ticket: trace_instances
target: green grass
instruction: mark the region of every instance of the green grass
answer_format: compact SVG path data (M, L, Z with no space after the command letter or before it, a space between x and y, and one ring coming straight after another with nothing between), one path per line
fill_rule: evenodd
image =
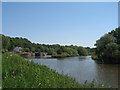
M28 61L24 58L16 54L10 53L6 53L8 54L3 54L2 57L2 87L5 88L90 88L90 87L92 88L97 87L93 84L95 83L87 84L87 83L83 85L82 85L78 83L73 79L69 77L66 75L62 75L58 73L51 69L50 69L44 65L42 65L31 62ZM100 87L102 86L97 86Z
M2 87L2 56L0 52L0 90Z
M70 55L66 53L62 53L64 54L52 55L53 58L62 58L69 57L78 56L76 55Z
M92 59L95 60L99 60L99 59L97 55L92 55Z

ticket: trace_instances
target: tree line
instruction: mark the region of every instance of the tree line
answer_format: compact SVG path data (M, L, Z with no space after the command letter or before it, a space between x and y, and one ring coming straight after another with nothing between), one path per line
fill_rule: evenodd
M94 49L88 47L76 46L73 45L67 46L68 45L62 46L58 44L50 45L41 44L37 43L33 43L27 39L26 38L18 37L13 38L13 37L6 36L2 34L1 33L2 41L2 52L10 51L14 51L12 50L16 47L22 47L25 52L45 52L49 55L54 55L54 56L58 55L65 56L85 56L89 54L92 54L94 50Z
M58 56L80 56L93 55L93 59L97 59L97 60L102 62L105 63L120 63L120 27L116 28L117 29L110 31L112 32L109 32L103 36L98 40L97 40L95 45L96 47L97 48L93 48L80 46L68 45L70 46L64 45L66 46L62 46L58 44L50 45L41 44L37 43L33 43L27 39L26 38L18 37L13 38L8 36L6 36L2 34L0 34L0 37L2 37L2 52L13 51L14 48L17 47L22 47L25 52L45 52L49 55Z
M117 29L110 31L112 32L109 32L103 36L98 40L97 40L95 45L96 47L95 51L96 57L96 58L104 63L120 63L120 27L116 28Z

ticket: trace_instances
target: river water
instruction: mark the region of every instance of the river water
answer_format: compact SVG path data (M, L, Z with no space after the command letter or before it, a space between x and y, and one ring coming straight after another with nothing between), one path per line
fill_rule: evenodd
M76 81L80 83L84 83L87 79L87 82L92 82L94 79L96 83L101 83L102 81L105 85L106 86L118 87L118 65L114 64L99 64L95 62L95 61L91 59L91 56L77 56L75 57L70 57L58 59L57 57L57 59L53 58L30 58L27 60L31 61L35 61L33 62L43 64L45 65L52 69L56 70L56 72L58 72L62 74L66 74L71 77L75 79Z

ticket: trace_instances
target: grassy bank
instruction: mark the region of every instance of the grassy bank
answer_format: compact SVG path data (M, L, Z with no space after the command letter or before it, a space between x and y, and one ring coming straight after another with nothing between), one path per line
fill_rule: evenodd
M3 88L88 88L93 87L93 88L95 87L93 83L89 84L86 84L82 85L78 83L73 79L69 77L66 75L62 75L54 71L43 65L38 64L31 62L30 62L26 60L22 57L16 54L11 53L11 54L9 53L7 54L3 54L2 57L3 70L2 73L2 84ZM100 85L99 87L101 87Z
M53 55L50 57L55 58L63 58L67 57L71 57L73 56L69 56L57 55Z
M92 58L94 60L99 60L98 56L96 55L92 55L91 59Z
M53 55L51 56L54 58L62 58L69 57L80 56L78 55L70 55L66 53L61 53L63 54Z

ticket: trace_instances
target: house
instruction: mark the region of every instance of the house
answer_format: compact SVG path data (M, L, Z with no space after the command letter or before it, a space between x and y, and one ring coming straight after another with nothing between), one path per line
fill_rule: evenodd
M16 47L12 50L15 52L19 53L23 51L24 50L20 47Z

